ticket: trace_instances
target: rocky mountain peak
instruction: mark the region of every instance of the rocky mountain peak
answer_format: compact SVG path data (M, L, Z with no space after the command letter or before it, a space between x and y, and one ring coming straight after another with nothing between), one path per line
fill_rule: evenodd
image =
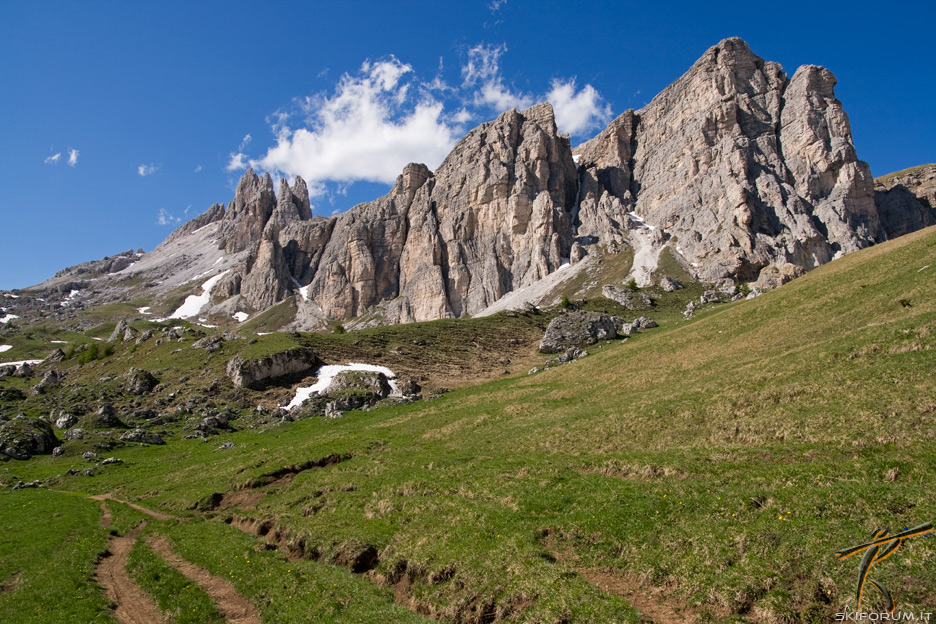
M217 240L230 269L213 291L226 313L241 308L254 313L295 295L298 312L293 328L317 328L330 319L357 318L356 324L396 323L480 314L507 295L537 284L565 264L627 250L634 256L629 277L644 285L653 281L663 248L694 277L705 282L732 280L769 288L843 254L933 222L932 207L904 188L881 188L877 207L868 166L857 159L847 116L834 93L836 78L825 68L805 64L789 78L780 65L758 57L741 38L729 38L710 48L682 75L641 109L625 111L592 139L572 150L568 137L557 130L553 108L544 102L523 110L512 109L470 131L433 173L424 164L406 164L389 193L331 218L313 217L306 182L280 180L277 193L270 176L247 169L227 210L218 205L172 234L182 240L207 224L220 221L216 231L203 232L198 240Z
M229 204L220 226L219 239L221 247L228 253L235 253L243 250L259 241L264 228L277 205L272 179L267 172L261 178L250 168L245 173L238 185L234 199Z

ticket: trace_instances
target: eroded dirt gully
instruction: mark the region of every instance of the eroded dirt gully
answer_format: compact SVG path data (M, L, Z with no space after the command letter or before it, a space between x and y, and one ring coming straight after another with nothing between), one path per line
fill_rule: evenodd
M145 520L124 536L112 537L104 554L98 563L95 579L105 590L106 594L114 605L114 615L121 624L164 624L168 622L168 618L162 614L149 595L137 585L126 570L129 554L133 546L146 525ZM107 520L107 527L110 523L109 512L101 521Z
M212 574L206 570L187 561L176 555L168 539L161 536L152 536L147 539L148 545L168 563L203 589L212 599L215 603L216 608L227 620L229 624L263 624L257 609L251 602L239 594L233 584L222 578Z
M642 580L636 574L591 568L584 565L570 547L562 545L553 535L548 532L539 540L556 561L567 566L586 581L605 593L621 597L628 601L632 607L641 613L641 624L685 624L699 621L699 614L689 606L668 595L660 588L652 587Z

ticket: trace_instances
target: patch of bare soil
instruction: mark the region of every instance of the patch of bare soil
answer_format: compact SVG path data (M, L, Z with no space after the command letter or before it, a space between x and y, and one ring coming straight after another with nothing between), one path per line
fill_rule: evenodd
M102 512L102 516L100 522L101 526L105 528L110 527L112 523L112 516L110 511L106 503L102 500L100 501L100 505Z
M126 570L129 553L146 524L144 520L124 537L113 537L110 541L107 550L99 561L95 576L96 581L104 588L107 595L114 605L114 615L121 624L165 624L169 619L161 613L148 594L135 583Z
M242 484L238 489L252 489L274 485L287 485L294 479L296 475L306 470L324 468L341 462L350 459L351 455L342 455L333 454L317 459L313 459L300 464L289 465L249 480Z
M0 593L4 593L6 592L13 591L18 585L21 574L21 572L17 571L8 578L1 583L0 584Z
M165 521L178 519L174 516L170 515L143 507L128 501L119 499L110 494L101 494L99 495L91 496L92 499L99 501L111 500L125 504L138 511L157 519ZM109 512L107 516L109 519Z
M252 509L266 496L266 492L254 492L243 491L223 494L218 510L225 510L234 508L243 510Z
M213 575L204 569L184 560L174 553L170 541L164 537L149 537L148 543L152 549L160 555L165 561L202 588L215 602L217 610L226 618L229 624L262 624L259 612L253 604L238 593L234 585L221 577Z
M606 593L622 597L642 614L641 622L645 624L681 624L698 621L698 615L693 609L670 596L666 596L660 588L651 588L639 579L637 575L589 568L583 565L575 554L569 550L560 550L554 547L549 549L555 559L568 566L588 582Z

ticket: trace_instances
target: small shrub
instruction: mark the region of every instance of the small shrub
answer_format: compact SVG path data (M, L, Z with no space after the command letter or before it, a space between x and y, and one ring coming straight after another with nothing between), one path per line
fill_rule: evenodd
M560 302L560 306L564 309L569 309L572 305L572 304L567 295L563 294Z
M632 278L627 282L626 286L628 289L635 292L640 290L640 288L637 283L635 278Z
M749 295L751 291L750 284L743 282L738 285L738 289L739 293L745 296L745 297Z
M98 358L98 347L97 343L91 343L83 350L78 355L77 362L80 364L90 363Z
M337 323L334 327L333 332L336 334L344 334L346 331L343 325Z

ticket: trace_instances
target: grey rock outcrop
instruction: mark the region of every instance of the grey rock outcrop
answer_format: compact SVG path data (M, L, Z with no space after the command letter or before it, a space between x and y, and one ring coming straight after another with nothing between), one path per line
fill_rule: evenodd
M673 292L677 290L683 289L684 287L680 282L668 276L664 276L660 281L660 287L666 292Z
M622 288L608 284L602 287L602 295L618 303L627 310L644 310L649 308L652 304L650 297L645 293Z
M120 440L127 442L135 442L150 445L163 445L165 442L162 437L158 434L146 431L139 428L128 432L120 436Z
M325 392L331 396L342 393L362 396L366 398L383 399L390 395L391 387L388 379L384 373L373 371L361 371L350 370L340 372L334 376Z
M887 175L875 180L874 191L875 201L879 214L883 235L889 239L936 224L936 169L936 165L926 165Z
M599 340L613 339L617 336L616 325L616 317L606 315L593 312L576 311L562 314L554 318L548 325L544 336L540 343L539 349L540 353L558 353L563 352L572 347L596 343Z
M279 378L293 375L311 373L322 364L312 349L299 347L285 350L256 360L250 360L237 356L228 363L226 371L234 385L238 387L259 388Z
M726 39L707 51L687 72L639 111L627 111L595 138L575 150L580 154L581 201L578 208L578 234L597 237L600 242L616 242L621 230L650 224L678 238L678 252L694 265L697 277L711 281L726 277L753 282L766 266L791 263L810 270L839 254L855 250L875 242L879 227L867 164L857 161L847 118L832 90L836 79L826 69L804 65L789 80L779 65L759 59L741 39Z
M234 200L230 203L221 220L218 237L221 246L227 253L235 253L243 250L260 240L262 233L276 206L276 201L272 180L268 172L262 178L256 175L252 169L248 169L239 183Z
M17 418L0 425L0 453L12 458L20 460L28 459L34 455L50 453L60 444L53 431L51 423L42 419L33 419Z
M132 368L126 373L125 378L124 390L130 394L141 395L151 392L160 382L149 372L145 370L137 368Z

